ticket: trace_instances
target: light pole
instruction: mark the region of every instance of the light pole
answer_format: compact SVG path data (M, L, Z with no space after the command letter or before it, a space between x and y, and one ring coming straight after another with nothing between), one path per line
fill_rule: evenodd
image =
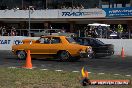
M45 0L45 9L47 9L47 0Z
M99 0L99 8L102 8L102 0Z
M72 9L73 7L73 0L72 1Z
M28 36L31 36L30 31L30 27L31 19L30 14L31 16L31 10L32 6L29 6L29 27L28 32Z
M23 0L22 1L22 11L23 9Z

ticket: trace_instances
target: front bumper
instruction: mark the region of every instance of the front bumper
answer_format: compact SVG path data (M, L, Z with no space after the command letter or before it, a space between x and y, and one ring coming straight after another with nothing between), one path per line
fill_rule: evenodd
M93 51L87 52L82 52L82 50L80 53L80 57L83 58L92 58L93 54Z
M101 52L96 52L95 55L97 57L102 57L114 55L114 51L105 51L103 52L99 53Z

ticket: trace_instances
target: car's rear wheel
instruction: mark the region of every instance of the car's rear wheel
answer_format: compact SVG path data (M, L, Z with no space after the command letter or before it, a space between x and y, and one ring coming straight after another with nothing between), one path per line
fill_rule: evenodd
M22 60L23 60L24 58L25 60L27 55L25 51L17 51L17 57Z
M58 55L58 59L61 61L68 61L69 60L71 56L69 52L65 51L59 51L57 57Z

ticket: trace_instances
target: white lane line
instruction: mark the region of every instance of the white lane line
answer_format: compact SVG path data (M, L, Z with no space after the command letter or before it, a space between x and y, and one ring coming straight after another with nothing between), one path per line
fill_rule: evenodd
M32 69L38 68L36 67L32 67Z
M91 73L93 72L89 72L87 73Z
M45 67L45 65L40 65L43 67Z
M81 72L79 71L71 71L77 73L77 72Z
M7 67L10 68L17 68L15 67Z
M124 75L130 77L132 75Z
M119 74L113 74L116 75L121 75Z
M54 70L60 72L60 71L64 71L62 70Z
M97 73L100 75L104 74L106 73Z
M39 70L44 70L45 71L49 69L41 69Z

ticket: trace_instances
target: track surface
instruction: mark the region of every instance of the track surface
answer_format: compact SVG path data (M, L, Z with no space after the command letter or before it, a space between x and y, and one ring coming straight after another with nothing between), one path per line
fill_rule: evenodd
M91 59L83 58L79 61L75 62L60 62L56 60L51 60L37 59L33 59L32 62L33 66L41 69L59 70L68 71L80 71L83 66L89 71L92 72L105 73L120 74L129 75L127 74L132 75L132 57L126 57L123 59L119 56L110 56L112 57L103 58ZM13 55L11 51L0 51L0 67L20 67L24 65L25 61L26 60L18 60L16 56Z

